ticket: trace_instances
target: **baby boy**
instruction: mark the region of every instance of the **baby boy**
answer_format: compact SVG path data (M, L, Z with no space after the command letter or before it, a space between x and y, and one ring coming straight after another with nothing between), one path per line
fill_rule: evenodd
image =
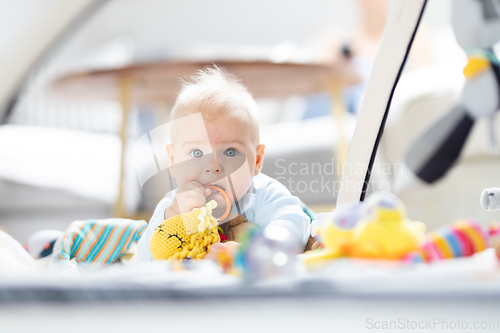
M259 143L259 124L257 118L257 105L244 85L224 70L214 66L201 71L185 83L177 99L171 114L171 143L166 145L171 173L176 180L178 188L168 193L158 204L146 230L139 242L138 256L140 260L153 260L149 247L150 240L154 231L165 219L205 205L207 201L214 200L218 203L213 213L214 217L221 216L227 206L223 196L217 191L203 187L207 185L216 185L223 188L230 198L231 208L229 216L221 224L240 214L260 228L276 225L284 227L305 246L310 234L310 219L302 210L299 199L295 197L279 182L261 173L264 157L264 145ZM211 252L219 250L225 244L213 244Z

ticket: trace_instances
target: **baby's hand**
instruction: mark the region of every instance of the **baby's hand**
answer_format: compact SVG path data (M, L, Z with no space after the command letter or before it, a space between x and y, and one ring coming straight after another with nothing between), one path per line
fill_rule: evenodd
M173 204L165 212L165 219L175 215L183 214L190 211L194 208L198 208L203 207L206 203L206 198L211 194L211 190L208 188L204 188L203 185L195 181L191 181L178 188Z
M205 259L208 259L217 260L218 258L219 253L223 252L227 252L230 256L234 258L234 256L237 250L240 245L239 243L232 241L228 241L230 242L222 243L216 243L211 246L209 252L205 257Z

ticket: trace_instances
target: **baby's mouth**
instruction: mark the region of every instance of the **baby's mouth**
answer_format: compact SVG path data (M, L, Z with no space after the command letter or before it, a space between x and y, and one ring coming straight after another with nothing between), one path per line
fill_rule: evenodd
M216 200L219 205L225 205L226 203L225 196L222 194L224 193L228 195L225 189L225 188L220 185L211 183L213 184L208 184L204 186L206 186L210 185L211 187L210 189L211 191L210 195L207 197L207 201L214 200ZM222 193L217 189L219 189L224 192L223 193Z
M222 195L220 193L216 192L211 194L206 198L207 202L210 201L214 200L217 202L217 206L218 208L221 204L222 206L223 199Z
M208 184L204 186L208 186L207 185L216 187L223 191L227 193L225 189L225 188L220 185L216 184ZM218 191L218 190L214 188L210 188L211 192L212 191L211 195L212 194L220 193L220 191Z

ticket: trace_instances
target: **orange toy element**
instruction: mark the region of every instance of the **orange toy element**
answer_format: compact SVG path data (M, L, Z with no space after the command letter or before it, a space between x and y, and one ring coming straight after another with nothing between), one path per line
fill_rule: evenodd
M233 260L234 262L233 254L228 250L222 250L217 253L217 255L216 260L222 268L224 273L229 273L231 270L233 266Z
M220 186L216 185L206 185L205 188L208 188L216 190L220 192L224 198L226 202L226 209L224 213L219 219L221 221L223 221L229 214L231 206L229 197L227 194Z

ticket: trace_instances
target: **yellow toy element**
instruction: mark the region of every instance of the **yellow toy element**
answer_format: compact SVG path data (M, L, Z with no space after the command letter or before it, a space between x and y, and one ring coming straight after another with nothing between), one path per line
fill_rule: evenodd
M329 224L324 227L319 228L318 233L323 240L323 246L330 249L334 248L338 248L347 250L351 247L353 243L353 239L352 235L353 231L352 229L344 229L340 228L333 224Z
M351 257L373 259L383 259L398 260L419 249L425 241L425 225L420 222L411 221L405 217L405 210L403 205L394 195L376 193L367 200L364 218L352 225L352 228L343 228L332 222L320 228L318 233L325 248L320 251L313 251L302 256L304 263L308 266L323 262L326 260L341 257Z
M353 231L353 245L351 255L352 257L376 259L386 259L397 260L414 251L417 251L423 243L425 238L425 225L420 222L411 221L403 216L402 210L396 209L378 207L375 213L375 219L360 221Z
M219 242L220 238L218 232L217 220L212 215L212 209L217 208L217 203L213 199L203 207L194 209L187 213L174 216L166 220L155 229L150 242L150 250L155 260L178 259L184 259L188 258L197 259L203 259L208 252L212 244Z
M489 59L486 57L478 55L471 55L468 59L468 63L465 68L464 67L463 73L466 78L466 79L470 79L480 74L491 67Z

